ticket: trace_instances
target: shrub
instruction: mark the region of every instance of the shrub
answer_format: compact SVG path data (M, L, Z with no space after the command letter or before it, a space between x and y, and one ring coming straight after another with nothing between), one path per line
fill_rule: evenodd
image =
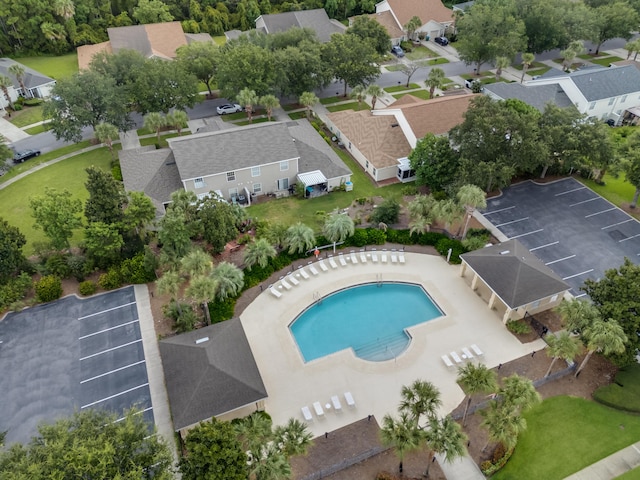
M460 264L461 262L460 255L466 252L466 250L460 241L452 239L446 238L441 239L436 243L435 248L442 256L446 257L450 248L451 250L451 256L449 260L450 264Z
M367 234L368 238L368 244L375 245L381 245L385 243L387 239L386 233L382 230L369 228L370 229L366 229Z
M33 287L33 282L31 277L28 273L24 272L15 278L11 278L6 284L0 286L0 309L4 309L9 306L24 299L29 291Z
M504 467L510 458L513 453L514 449L512 448L505 452L503 456L499 460L492 462L488 460L481 463L480 467L482 472L486 476L491 476L499 470Z
M178 333L184 333L194 329L198 319L196 314L191 305L187 303L181 303L174 301L172 301L163 307L163 312L164 316L173 320L174 324L173 328Z
M69 270L70 275L74 277L79 282L83 281L85 277L88 272L87 269L88 265L86 257L82 255L69 255L66 259Z
M98 285L105 290L112 290L118 288L122 285L122 279L120 269L115 267L108 270L107 273L101 275L98 281Z
M140 252L132 258L123 261L120 267L120 271L121 281L124 283L141 284L154 281L156 278L155 270L149 269L147 264L145 261L145 253Z
M418 191L417 187L414 185L406 185L408 186L404 186L401 190L402 195L409 196L415 195L419 192Z
M111 172L114 179L121 182L123 179L121 168L119 164L115 164L111 169Z
M27 106L35 106L39 105L43 103L43 100L40 98L33 98L29 99L24 99L24 101L22 103Z
M46 260L44 267L44 273L47 275L54 275L60 278L67 278L71 276L71 270L68 265L68 259L67 255L60 253L54 253L53 255L49 256Z
M345 245L358 247L362 247L368 244L368 235L366 230L362 229L355 229L354 234L345 241Z
M399 215L400 209L400 204L394 199L389 198L384 200L374 211L371 217L372 221L377 224L381 222L387 224L387 225L397 223Z
M79 293L84 296L88 296L92 295L96 292L97 288L97 287L96 283L90 280L86 280L88 281L84 281L79 284Z
M598 402L613 408L631 412L640 413L640 364L636 363L625 367L617 372L614 382L608 385L600 387L593 394L594 399Z
M512 320L507 323L507 328L513 333L519 335L525 335L531 333L531 327L522 320Z
M435 246L440 240L448 238L446 236L440 233L436 232L427 232L422 234L417 237L417 243L420 245L426 245Z
M212 324L221 322L233 318L236 298L228 298L223 301L217 300L208 304L209 311Z
M36 298L41 302L49 302L60 298L63 292L60 278L54 275L46 275L41 278L35 285Z
M485 236L469 236L462 241L463 245L467 251L472 251L477 250L483 248L487 244L489 240L489 235Z

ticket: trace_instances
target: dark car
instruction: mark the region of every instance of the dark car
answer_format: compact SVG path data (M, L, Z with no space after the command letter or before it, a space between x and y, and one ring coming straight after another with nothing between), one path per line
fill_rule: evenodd
M23 150L25 151L15 152L13 158L13 162L17 164L17 163L21 163L31 158L39 156L42 153L38 150Z
M442 46L445 46L449 44L449 40L445 37L443 36L439 36L441 37L435 37L434 40L436 43Z
M391 54L392 53L398 57L404 57L405 54L402 48L398 45L394 45L391 50Z

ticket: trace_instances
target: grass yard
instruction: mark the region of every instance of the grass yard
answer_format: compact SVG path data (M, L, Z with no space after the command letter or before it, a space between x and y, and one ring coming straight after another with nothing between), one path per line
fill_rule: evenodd
M355 101L353 102L336 105L326 107L329 112L335 112L342 111L350 109L355 111L368 110L371 108L366 102L359 102Z
M547 399L526 414L527 428L520 437L515 452L505 467L491 478L498 480L514 479L523 480L547 480L562 479L637 441L640 437L640 423L637 416L617 411L585 399L566 396L559 396Z
M389 71L401 71L402 69L402 65L400 64L391 64L393 65L388 65L384 67Z
M635 363L620 370L616 375L614 383L598 388L593 395L595 400L599 402L617 409L640 413L640 364Z
M251 123L247 120L239 121L240 122L235 122L235 125L240 126L246 126L252 124L264 123L269 121L267 117L265 116L266 117L256 118L254 117ZM273 116L271 121L275 121L275 116L274 118Z
M56 80L71 77L73 74L78 73L78 64L77 55L75 52L64 55L55 57L49 56L25 57L20 57L13 59L20 63Z
M611 63L617 62L623 60L622 58L615 56L609 56L607 57L595 59L590 60L590 62L596 64L608 67Z
M321 98L319 102L323 105L327 105L347 100L348 98L349 97L339 96L332 96L334 97Z
M640 480L640 467L638 467L622 475L615 478L615 480Z
M393 95L394 98L399 99L404 96L407 95L411 95L421 99L428 100L430 99L429 92L430 91L424 90L415 90L417 91L413 91L406 93L402 93Z
M395 93L410 90L422 88L418 84L414 83L410 83L408 87L407 88L406 84L384 88L384 90L388 93Z
M213 36L212 38L215 44L219 46L225 45L227 40L225 35L221 35L219 36Z
M546 67L546 64L542 63L543 62L534 61L529 67L527 71L527 73L531 70L533 69ZM512 67L522 72L523 66L520 62L520 64L516 64L512 65Z
M182 131L182 135L178 135L177 133L166 134L164 135L161 133L159 146L163 148L168 146L167 139L176 137L191 134L188 130L186 131ZM155 135L151 137L140 138L140 142L141 146L145 146L152 145L156 144L157 138Z
M437 65L449 63L449 60L445 58L442 57L433 59L427 61L427 65Z
M616 205L620 206L624 203L630 203L634 195L635 189L630 183L626 182L624 174L622 174L617 178L607 174L604 175L604 185L596 184L593 180L581 178L576 175L576 179L590 188L600 195Z
M304 108L307 108L303 106L296 102L296 103L281 105L281 108L286 112L287 112Z
M480 74L471 73L467 74L461 74L460 77L467 80L471 79L476 80L484 80L483 76L484 77L494 76L494 73L490 71L483 71L485 72L480 72Z
M19 111L12 113L10 118L7 119L14 125L18 127L23 127L39 122L43 121L43 105L40 105L32 107L26 107Z
M12 207L4 209L3 216L8 223L19 228L28 240L23 252L28 256L34 253L34 242L42 242L47 240L43 232L34 228L29 203L30 198L44 193L44 185L60 191L66 189L72 192L74 198L79 198L83 203L89 196L84 186L87 176L85 169L92 165L108 171L111 159L110 151L104 147L65 160L32 173L19 181L0 190L0 204ZM82 239L82 230L78 229L72 239L72 244L78 244ZM60 150L53 152L59 156Z
M413 61L420 60L428 58L436 57L437 56L433 51L426 47L422 46L413 47L411 52L406 52L405 54L408 59Z
M46 131L51 129L51 126L45 123L46 124L41 124L24 130L25 132L26 133L30 135L34 135L45 132Z
M531 76L537 76L542 75L550 70L552 68L549 66L543 66L543 67L532 69L527 70L527 74Z

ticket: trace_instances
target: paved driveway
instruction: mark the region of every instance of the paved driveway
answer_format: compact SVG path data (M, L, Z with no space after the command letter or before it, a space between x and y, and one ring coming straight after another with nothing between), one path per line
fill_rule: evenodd
M637 263L640 258L640 223L620 209L571 177L554 183L540 185L529 181L507 188L501 197L489 200L484 216L497 228L510 239L516 238L572 287L570 292L577 297L586 295L580 289L585 279L600 279L606 270L620 266L625 256Z
M78 410L93 408L106 409L120 414L133 406L139 408L148 422L153 423L153 414L144 353L133 286L124 289L82 300L72 297L7 315L0 323L0 406L0 430L8 430L6 442L27 442L36 432L38 423L45 421L49 422Z

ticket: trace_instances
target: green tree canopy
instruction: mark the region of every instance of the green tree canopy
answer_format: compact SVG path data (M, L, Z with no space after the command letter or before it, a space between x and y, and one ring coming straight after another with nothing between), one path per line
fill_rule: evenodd
M120 223L123 219L123 206L126 198L121 184L115 180L111 172L105 171L97 167L91 166L86 169L88 176L85 186L90 195L86 202L84 213L86 218L89 223L98 222L102 222L106 224L113 224Z
M411 167L416 173L416 185L426 185L432 191L443 191L449 188L456 182L460 160L458 152L451 148L448 136L436 136L433 134L429 133L417 142L416 146L409 156Z
M210 95L212 94L211 83L215 77L220 57L219 47L213 42L195 42L179 47L176 52L179 64L186 72L190 73L206 85Z
M82 211L82 204L79 199L75 199L69 191L65 190L61 192L51 188L45 187L44 195L32 197L30 199L31 214L35 221L34 228L38 229L42 229L45 234L51 241L53 247L58 250L62 250L69 247L69 240L72 236L74 230L82 226L82 221L79 215Z
M361 84L366 85L374 81L380 74L380 70L376 63L379 58L378 54L370 43L355 35L351 35L333 34L330 41L323 46L323 59L328 68L338 80L344 82L344 94L346 97L348 86Z
M474 395L481 393L487 394L496 392L498 386L496 373L483 364L468 363L463 366L459 367L458 372L457 379L464 391L467 397L467 401L465 405L462 421L462 425L466 426L467 413L472 401Z
M171 14L167 5L160 0L139 0L136 7L133 10L133 18L141 24L147 24L167 22L171 22L175 18Z
M274 57L272 52L257 45L246 43L231 43L224 46L218 67L217 80L222 96L233 98L244 88L255 91L258 96L273 93L276 77Z
M269 259L275 257L277 253L276 250L270 242L265 238L259 238L248 244L245 249L244 254L244 262L248 270L250 271L254 265L258 265L263 268L267 266Z
M594 9L595 27L591 33L591 38L596 44L596 48L595 53L598 54L600 48L605 41L614 38L622 38L629 40L632 36L632 32L637 31L639 20L639 14L625 1L616 1L614 2L606 2Z
M349 215L337 213L338 214L331 215L327 218L323 227L323 233L328 240L332 242L341 242L354 234L355 228L353 220Z
M388 53L391 46L391 39L386 29L378 22L365 15L362 15L355 18L350 26L345 33L348 35L354 35L371 44L379 55L384 55Z
M313 230L305 224L299 222L287 228L286 235L285 244L288 248L289 254L302 253L312 248L315 244L315 236Z
M380 431L380 438L383 445L394 448L394 450L399 459L399 472L403 473L403 460L406 453L419 449L425 440L425 435L424 431L416 426L416 424L410 414L405 412L400 414L398 420L389 415L383 417L382 425Z
M224 202L220 202L214 198L209 197L199 202L199 208L197 212L197 217L204 231L203 236L206 241L210 244L214 253L219 253L223 251L226 243L234 239L238 234L238 230L236 226L236 217L232 206Z
M88 257L100 268L106 268L116 263L120 260L120 256L121 250L125 244L118 225L114 224L108 224L101 221L93 221L86 226L85 231L85 246Z
M162 112L166 114L172 109L178 109L183 110L187 107L193 107L198 97L197 77L181 68L176 68L175 64L159 58L152 58L145 61L144 75L138 75L132 87L137 104L137 110L143 115L150 112Z
M18 270L25 263L25 258L22 252L22 248L26 243L26 238L17 227L10 225L7 221L0 217L0 285L5 284Z

